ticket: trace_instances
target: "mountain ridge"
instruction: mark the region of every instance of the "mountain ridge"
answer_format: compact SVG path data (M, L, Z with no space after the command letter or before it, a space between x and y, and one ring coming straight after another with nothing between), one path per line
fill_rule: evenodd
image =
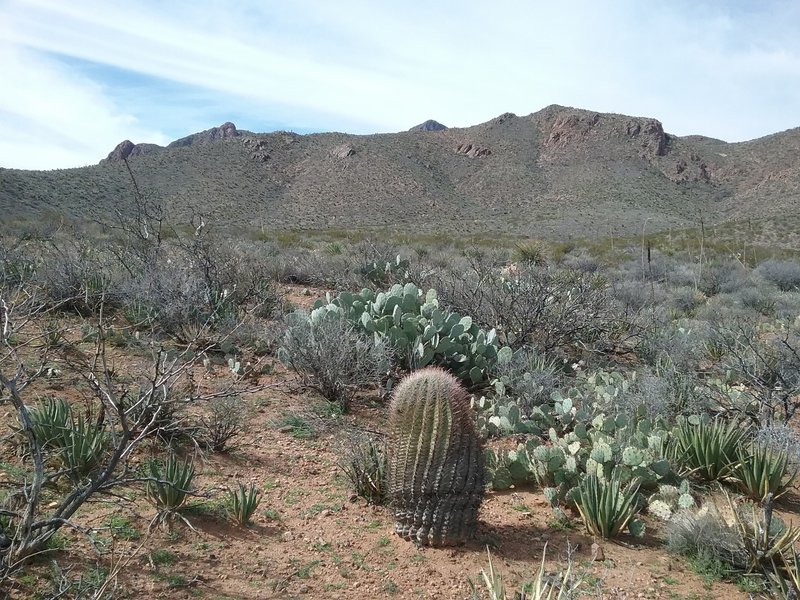
M677 136L667 133L659 120L553 105L523 117L507 112L476 126L427 130L424 123L405 132L362 135L339 133L298 134L291 132L251 133L229 123L181 138L164 147L124 141L96 166L54 171L26 171L0 169L0 208L12 217L30 215L42 210L61 212L73 218L97 217L132 203L133 191L121 158L127 159L141 189L164 204L178 221L200 211L225 226L240 227L322 229L330 227L367 229L386 228L402 231L461 235L475 230L550 238L633 234L644 226L653 231L696 225L700 220L717 223L755 219L779 219L800 209L800 127L745 142L730 143L701 135Z

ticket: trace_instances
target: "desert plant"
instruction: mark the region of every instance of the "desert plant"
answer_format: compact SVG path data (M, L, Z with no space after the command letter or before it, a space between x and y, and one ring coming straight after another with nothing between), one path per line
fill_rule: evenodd
M178 516L188 525L188 521L179 514L179 510L183 507L192 493L191 487L195 471L193 463L188 458L182 462L173 454L167 460L163 470L157 461L151 459L147 465L147 470L150 477L146 486L147 497L159 511L153 521L168 523L173 517Z
M229 448L231 440L242 433L245 428L245 407L241 397L231 396L233 397L212 398L209 403L209 413L201 418L201 423L203 430L203 440L209 449L215 452L222 452Z
M724 422L719 420L708 422L696 417L690 417L681 420L673 431L672 441L668 451L675 460L687 473L708 481L715 481L731 477L735 474L737 467L737 450L744 440L747 432L737 421Z
M62 432L62 437L57 443L60 448L59 455L70 478L76 484L81 483L82 479L87 476L102 464L107 447L106 433L101 425L91 423L85 416L80 415L70 423L69 427Z
M547 551L547 544L545 544L542 554L542 559L534 579L522 586L519 592L510 597L507 593L502 574L495 568L491 554L487 546L488 566L488 572L482 569L481 576L490 600L510 600L514 598L520 600L566 600L573 598L582 581L574 581L572 571L572 561L570 561L556 584L545 575L545 563ZM480 595L475 585L470 581L473 600L479 599Z
M666 522L666 544L669 552L703 560L721 562L730 570L741 569L746 560L746 552L741 537L736 529L725 523L714 504L707 504L698 509L690 508L678 511Z
M634 518L638 511L638 493L640 485L638 481L634 480L623 486L616 469L608 481L601 479L593 473L585 477L577 487L577 493L575 499L578 510L590 534L606 539L611 539L617 536L627 527L632 535L639 536L644 535L644 523Z
M437 368L426 368L404 378L395 389L390 407L390 426L391 436L388 448L387 479L389 498L395 514L395 530L402 537L427 545L437 546L461 543L475 533L478 510L484 493L484 470L482 450L466 391L451 374Z
M794 552L794 545L800 538L800 528L792 525L786 525L779 519L773 515L773 506L774 498L768 493L760 507L752 503L747 506L735 506L728 496L728 502L734 517L734 525L741 538L745 552L746 560L745 568L748 573L757 572L770 573L774 560L779 560L784 556Z
M329 401L338 405L342 410L346 410L357 388L379 383L382 375L389 370L389 350L383 343L355 330L352 324L338 314L332 313L319 314L319 318L312 318L308 313L298 311L287 316L288 324L279 354L281 361L303 377L304 382L317 390Z
M65 433L69 428L72 420L71 407L65 399L56 399L49 397L45 403L29 409L29 415L33 428L33 432L41 448L46 449L58 448L65 440Z
M761 501L771 494L774 498L778 498L786 492L797 475L796 468L790 469L790 458L788 452L753 443L748 446L738 446L737 451L735 477L740 488L744 493L754 500Z
M760 263L756 271L759 275L777 286L782 291L791 291L796 289L800 289L800 263L789 260L777 260L771 259Z
M238 489L228 490L228 499L230 514L237 523L242 526L246 526L250 524L252 516L260 503L260 493L254 483L250 483L249 487L245 487L244 483L238 482Z
M350 440L339 463L340 467L344 472L351 484L355 493L373 504L383 504L386 496L386 485L385 481L386 467L386 454L384 446L371 437L358 437Z

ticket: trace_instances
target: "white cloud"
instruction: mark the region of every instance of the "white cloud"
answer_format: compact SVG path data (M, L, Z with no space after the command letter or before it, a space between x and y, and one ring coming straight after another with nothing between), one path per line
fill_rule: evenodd
M0 165L11 168L47 169L95 163L106 155L118 142L128 137L151 140L157 143L167 142L165 136L154 129L141 126L133 117L109 102L101 86L76 74L58 63L27 51L2 44L0 50L0 77L6 84L0 98Z
M318 0L223 2L219 0L119 3L103 1L11 0L0 6L0 38L9 44L11 60L3 53L2 64L13 62L16 91L0 101L5 114L23 114L28 121L62 131L62 138L84 146L82 162L93 162L109 150L106 140L163 141L162 131L189 133L204 118L213 119L227 110L255 123L283 123L285 127L322 130L337 129L360 133L400 130L430 117L452 126L469 126L509 110L524 115L552 103L659 118L672 134L700 133L734 141L755 137L797 125L800 100L800 11L794 3L775 0L761 4L698 4L689 0L658 4L627 0L611 3L562 0L557 3L503 0L384 3L367 0ZM159 80L190 92L159 95L161 89L124 96L119 80L102 86L78 67L43 58L48 54L66 56ZM6 165L7 150L33 145L17 132L17 142L1 142L0 164ZM41 116L58 113L71 127ZM0 115L3 131L13 126L13 119ZM99 155L91 144L103 138ZM209 120L199 128L219 124Z

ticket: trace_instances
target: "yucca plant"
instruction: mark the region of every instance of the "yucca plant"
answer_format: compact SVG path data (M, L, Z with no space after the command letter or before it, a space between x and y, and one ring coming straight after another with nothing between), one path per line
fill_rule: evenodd
M55 399L50 396L44 404L28 409L29 417L33 427L33 432L42 449L57 449L66 441L65 432L71 427L72 421L71 407L65 399Z
M501 573L495 569L491 554L487 546L487 551L489 567L488 574L484 569L480 572L490 600L509 600L513 599L522 600L566 600L572 597L580 584L580 580L576 583L572 581L572 563L568 564L558 585L554 585L546 580L545 567L547 544L545 544L539 569L534 580L524 585L520 591L508 597ZM470 585L472 589L473 599L478 599L480 595L475 585L470 580Z
M787 553L782 555L777 560L773 559L770 564L770 569L767 573L767 578L772 596L781 600L797 600L800 593L800 554L791 550Z
M238 524L242 526L246 526L250 525L252 516L260 503L260 493L253 482L247 487L239 481L238 486L238 490L228 490L229 498L229 508L231 515Z
M639 537L644 534L644 523L634 518L638 511L638 494L640 482L636 479L623 486L619 473L615 468L609 480L600 479L594 474L586 476L577 487L576 504L580 514L590 534L606 539L614 538L627 527L632 535Z
M59 455L73 482L77 483L81 481L102 463L102 459L107 447L107 439L104 428L100 425L91 423L88 419L81 415L72 421L68 429L63 430L62 435L56 442L60 448Z
M386 496L385 472L386 468L386 455L383 445L371 438L355 439L345 451L345 455L339 463L341 468L351 483L356 494L366 499L369 503L379 505L384 503Z
M720 421L705 422L690 419L683 420L673 431L672 443L669 449L670 456L683 468L683 474L690 474L708 481L716 481L732 477L735 473L738 465L737 458L737 450L744 442L747 430L735 421L724 422Z
M752 444L748 447L738 447L737 452L737 468L735 472L736 481L741 490L749 497L757 501L763 501L769 493L776 499L784 494L797 476L797 468L790 468L790 458L787 451L774 449L764 445Z
M174 515L180 517L187 525L191 527L187 520L179 514L179 510L183 507L191 494L191 486L194 475L194 465L189 458L182 462L175 456L171 455L162 469L158 462L152 460L148 462L147 469L151 478L147 484L147 497L156 507L159 511L153 521L165 522L169 523Z
M757 572L768 573L773 570L774 564L782 562L784 556L789 556L794 553L794 545L800 538L800 528L792 525L786 525L779 519L773 519L773 497L768 493L760 508L755 504L750 504L749 509L735 506L728 496L727 500L734 517L735 525L742 539L748 562L746 569L748 573Z

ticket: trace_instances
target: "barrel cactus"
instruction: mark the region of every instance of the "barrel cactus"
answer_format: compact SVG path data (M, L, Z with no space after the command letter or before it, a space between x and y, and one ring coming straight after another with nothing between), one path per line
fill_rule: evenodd
M475 532L479 507L484 491L484 472L483 455L467 393L454 376L439 368L430 367L416 372L403 379L395 389L390 408L391 439L388 449L388 493L396 517L395 531L402 537L424 545L439 546L462 544Z

